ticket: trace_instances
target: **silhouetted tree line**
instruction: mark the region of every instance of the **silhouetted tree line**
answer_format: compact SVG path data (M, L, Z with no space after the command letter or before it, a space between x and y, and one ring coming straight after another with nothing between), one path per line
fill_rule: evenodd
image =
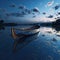
M60 19L57 19L56 21L52 23L52 26L56 27L60 27Z

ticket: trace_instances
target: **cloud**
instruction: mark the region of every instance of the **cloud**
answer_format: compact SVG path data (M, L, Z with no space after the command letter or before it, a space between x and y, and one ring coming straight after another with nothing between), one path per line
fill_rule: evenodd
M53 18L53 15L49 15L49 16L46 17L48 18Z
M58 12L58 15L60 15L60 12Z
M30 9L23 5L20 5L20 7L19 5L17 9L21 10L18 12L6 13L5 14L5 15L11 17L9 16L13 17L11 16L18 17L24 17L26 14L26 16L31 15L32 17L36 17L37 14L40 14L40 12L38 8L39 7L35 7L31 9ZM15 4L11 4L10 7L15 7L16 5Z
M60 4L57 4L52 8L56 10L60 8Z
M35 16L34 14L33 18L37 17Z
M19 13L11 12L13 13L6 13L6 16L13 16L18 17L22 17L26 15L34 13L33 15L35 18L35 13L39 13L39 9L38 8L34 8L31 10L26 8Z
M26 7L22 5L17 8L21 9L26 9Z
M32 12L32 11L26 8L24 11L28 14L31 14Z
M32 9L33 12L37 12L40 13L39 9L36 7Z
M59 16L60 15L60 11L59 10L56 14L56 16Z
M19 10L20 9L26 13L27 14L31 14L33 12L29 9L25 7L27 6L20 5L22 6L19 6Z
M11 4L10 7L16 7L16 5L15 4Z
M59 19L60 17L56 17Z
M41 13L44 15L47 13L45 12Z
M53 5L54 4L54 0L53 0L49 2L45 5L45 7L49 7Z
M6 13L7 16L11 16L20 17L24 17L22 16L27 15L23 12L19 13Z

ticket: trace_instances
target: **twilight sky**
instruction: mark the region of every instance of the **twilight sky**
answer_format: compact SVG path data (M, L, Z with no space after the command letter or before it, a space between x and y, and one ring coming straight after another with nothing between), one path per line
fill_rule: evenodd
M54 21L56 17L57 18L58 17L59 19L60 15L60 0L0 0L0 19L3 19L8 22L11 21L16 21L17 22L21 21L24 22L22 21L27 22L29 21L30 22L45 22Z

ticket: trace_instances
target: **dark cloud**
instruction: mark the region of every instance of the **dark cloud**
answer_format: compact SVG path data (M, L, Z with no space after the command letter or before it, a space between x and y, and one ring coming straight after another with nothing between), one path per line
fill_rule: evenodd
M21 9L25 9L26 7L22 5L17 8Z
M19 13L11 13L10 15L12 16L21 17L25 14Z
M19 14L26 15L26 13L27 12L23 11Z
M48 18L53 18L53 15L49 15Z
M36 7L32 9L33 12L37 12L40 13L39 9Z
M53 18L56 19L58 18Z
M60 17L56 17L59 18L60 18Z
M44 15L47 13L45 12L41 13Z
M58 12L57 11L56 16L59 16L60 14L60 12Z
M60 12L58 12L58 15L60 15Z
M35 18L37 16L35 15L32 17Z
M19 9L21 9L27 14L31 14L32 13L30 9L29 9L24 6L19 6Z
M52 8L54 8L56 10L60 8L60 4L58 4Z
M59 15L58 17L54 18L56 19L60 19Z
M15 4L11 4L10 7L16 7L16 5Z
M38 13L40 14L40 12L38 8L36 7L32 9L26 8L26 7L22 5L18 7L20 11L18 12L6 13L4 14L7 16L11 16L20 17L24 17L25 15L32 14L33 17L37 17L34 15ZM11 4L10 7L16 7L16 5L15 4Z
M25 12L29 14L33 13L30 11L32 10L27 9L25 9Z
M22 9L26 14L32 14L33 12L36 13L40 13L39 9L36 7L32 9L31 10L22 5L18 7L20 8L18 9Z
M23 13L6 13L7 16L13 16L18 17L22 17L26 14L22 12Z

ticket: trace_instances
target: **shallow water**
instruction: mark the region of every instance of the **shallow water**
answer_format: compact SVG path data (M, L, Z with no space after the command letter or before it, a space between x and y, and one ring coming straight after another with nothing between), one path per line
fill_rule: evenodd
M27 38L22 38L23 41L21 43L21 38L19 42L17 39L17 41L13 39L11 35L11 27L5 27L5 30L0 30L0 60L60 60L60 34L59 36L60 32L60 31L57 32L54 28L50 27L42 27L40 28L40 32L33 36L31 36ZM26 27L26 26L17 26L20 27ZM27 28L28 27L30 26L27 26ZM16 43L17 42L17 45Z

